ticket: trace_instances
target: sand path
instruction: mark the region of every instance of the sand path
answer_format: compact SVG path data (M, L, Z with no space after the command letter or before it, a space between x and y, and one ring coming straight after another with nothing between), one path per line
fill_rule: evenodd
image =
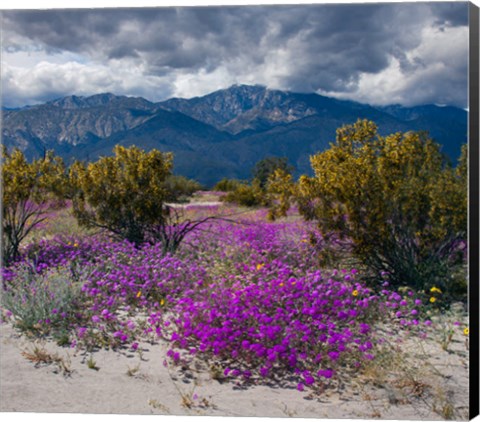
M347 386L341 391L328 391L319 397L309 397L309 392L298 392L293 385L282 386L250 385L246 389L232 381L222 383L212 378L212 372L207 369L183 371L164 367L162 363L166 352L166 344L139 343L142 354L125 351L99 351L92 354L97 369L89 368L87 362L90 356L71 349L59 347L52 341L32 341L20 335L8 324L1 324L0 329L0 412L90 413L99 414L148 414L289 417L347 419L366 418L429 420L442 420L442 412L453 411L456 419L466 419L468 410L468 357L463 338L457 335L449 346L449 351L442 350L439 343L431 340L419 346L414 342L403 345L409 350L413 377L425 385L408 385L408 378L395 377L401 381L376 385L361 382ZM34 354L34 347L62 360L57 363L35 365L24 353Z

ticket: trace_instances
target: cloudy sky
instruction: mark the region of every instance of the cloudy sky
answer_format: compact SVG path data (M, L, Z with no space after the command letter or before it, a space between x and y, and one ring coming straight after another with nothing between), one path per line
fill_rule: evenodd
M68 95L90 95L103 92L144 97L154 102L175 96L186 98L201 95L236 84L260 84L271 88L302 92L311 92L373 104L393 104L413 105L431 103L467 107L468 29L468 2L426 3L276 5L100 9L68 10L6 10L2 12L2 50L1 63L2 101L4 106L12 107L41 102Z

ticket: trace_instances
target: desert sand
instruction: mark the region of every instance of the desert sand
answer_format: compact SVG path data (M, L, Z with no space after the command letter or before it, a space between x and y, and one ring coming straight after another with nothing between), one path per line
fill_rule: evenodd
M231 380L218 380L212 375L214 371L201 365L187 369L165 367L163 363L167 347L162 341L155 344L140 343L141 353L124 350L99 350L92 354L58 346L53 341L28 339L15 330L10 324L4 323L0 327L0 412L14 412L2 415L12 418L19 412L146 415L150 414L203 416L284 417L332 419L378 419L441 420L449 416L459 420L468 418L468 351L462 334L456 332L445 352L437 338L419 342L414 339L402 344L403 350L407 350L407 370L377 382L365 378L345 383L342 388L329 388L321 394L296 391L296 384L270 385L252 383L247 385ZM37 349L54 358L52 363L35 363L31 358Z

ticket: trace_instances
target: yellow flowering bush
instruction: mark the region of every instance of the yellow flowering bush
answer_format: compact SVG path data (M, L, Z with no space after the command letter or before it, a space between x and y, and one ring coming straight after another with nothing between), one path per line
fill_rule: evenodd
M313 177L301 176L297 184L284 180L283 196L277 195L278 200L284 205L277 205L276 210L285 213L285 204L297 203L301 214L308 220L316 221L323 237L332 250L335 245L343 244L375 274L385 273L394 285L407 285L417 290L424 290L431 286L438 286L434 292L460 296L466 294L465 273L457 270L464 264L467 233L467 148L463 148L459 164L455 169L446 163L438 145L424 133L410 132L380 136L374 123L366 120L360 120L352 125L347 125L337 130L336 142L327 150L311 157L311 163L314 173Z
M173 158L171 154L154 150L147 152L135 147L127 148L116 146L114 150L115 156L105 157L87 165L76 161L70 168L69 173L74 214L81 225L104 228L111 232L136 244L142 244L146 239L148 230L152 227L163 224L166 218L164 204L170 194L164 182L171 173L173 165Z
M65 167L61 158L54 156L52 151L47 151L44 157L29 162L21 151L16 149L9 153L3 146L2 155L2 255L3 265L18 259L20 245L32 230L41 223L46 221L48 209L54 198L63 198L66 190L67 180L65 174Z

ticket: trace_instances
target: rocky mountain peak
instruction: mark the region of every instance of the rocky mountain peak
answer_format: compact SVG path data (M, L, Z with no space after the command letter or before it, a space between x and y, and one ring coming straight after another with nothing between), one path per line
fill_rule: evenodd
M92 107L97 106L103 106L107 105L113 101L120 97L118 97L110 93L104 93L86 97L73 95L53 100L47 103L47 104L55 106L64 109L75 109Z
M196 119L207 122L219 129L235 134L248 130L264 129L280 123L290 122L315 113L303 102L297 100L294 94L277 90L271 90L261 85L234 85L228 88L216 91L203 97L198 97L190 99L172 99L158 104L163 108L172 111L179 111Z

